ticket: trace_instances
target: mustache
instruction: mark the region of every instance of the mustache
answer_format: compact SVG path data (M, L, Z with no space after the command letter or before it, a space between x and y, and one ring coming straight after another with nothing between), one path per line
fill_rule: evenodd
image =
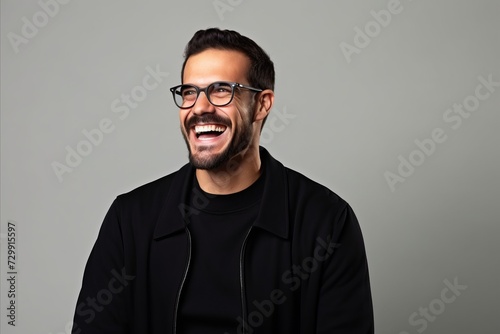
M185 126L187 130L196 124L201 123L214 123L224 125L228 127L232 126L230 120L218 115L212 114L203 114L201 115L195 115L190 118L187 121L186 119Z

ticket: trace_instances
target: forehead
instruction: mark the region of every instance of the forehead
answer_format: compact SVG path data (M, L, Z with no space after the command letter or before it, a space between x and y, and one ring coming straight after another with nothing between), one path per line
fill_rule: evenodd
M209 49L189 57L184 68L183 83L190 83L198 85L207 85L215 81L228 81L248 84L247 79L247 74L250 67L250 61L248 57L240 51L228 50Z

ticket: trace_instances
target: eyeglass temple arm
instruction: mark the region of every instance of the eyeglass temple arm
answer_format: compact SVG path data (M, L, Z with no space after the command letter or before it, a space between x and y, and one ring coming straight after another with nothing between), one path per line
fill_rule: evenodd
M238 87L247 89L257 92L261 92L264 90L248 86L241 84L240 85L239 83L235 85Z

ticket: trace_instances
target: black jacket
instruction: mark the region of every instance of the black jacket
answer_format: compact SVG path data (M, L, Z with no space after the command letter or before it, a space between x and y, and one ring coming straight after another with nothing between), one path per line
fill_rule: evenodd
M322 333L374 333L372 304L366 255L360 227L350 206L333 192L298 173L285 167L261 147L260 154L266 179L259 216L246 236L240 255L240 280L243 317L238 318L238 333L299 333L303 334ZM189 163L176 172L117 197L106 216L86 266L82 287L75 312L73 333L176 333L176 319L178 303L190 261L191 242L188 228L189 216L197 213L208 199L193 191L194 168ZM197 205L186 205L188 196L195 196Z

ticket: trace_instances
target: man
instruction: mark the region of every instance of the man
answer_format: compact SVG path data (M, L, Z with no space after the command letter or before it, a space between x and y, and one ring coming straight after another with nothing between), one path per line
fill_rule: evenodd
M73 333L176 333L180 334L269 333L373 333L373 313L366 255L359 225L350 206L331 191L276 161L259 143L261 130L274 102L274 66L268 55L254 42L234 31L207 29L196 33L186 47L181 85L170 88L179 111L181 131L189 150L189 163L176 172L117 197L106 216L87 264L75 314Z

